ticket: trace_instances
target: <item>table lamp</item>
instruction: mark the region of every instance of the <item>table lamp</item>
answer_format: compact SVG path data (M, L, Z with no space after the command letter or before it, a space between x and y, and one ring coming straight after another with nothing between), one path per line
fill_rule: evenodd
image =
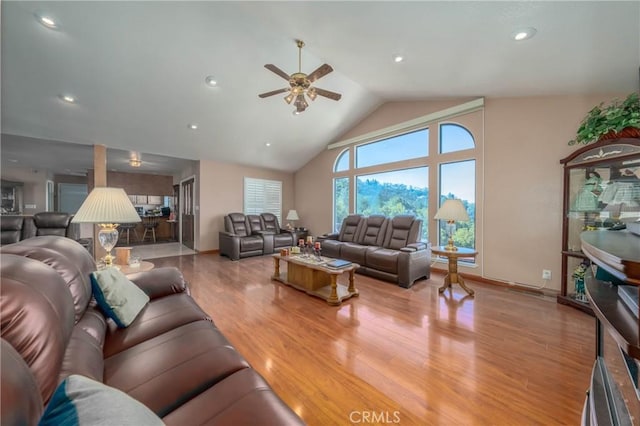
M448 236L448 243L444 250L451 251L457 251L457 249L454 245L453 239L453 235L455 232L455 221L468 221L469 217L463 203L458 199L447 199L441 206L434 217L434 219L447 220L446 229Z
M134 207L126 193L122 188L98 187L93 189L72 219L72 223L93 223L99 225L98 239L100 244L106 252L104 260L106 266L111 266L113 262L113 257L111 251L118 241L118 235L117 226L121 223L141 222L140 217Z
M295 221L300 219L296 210L289 210L288 214L287 215L286 220L293 222L293 226L290 222L289 225L290 230L291 228L295 229Z

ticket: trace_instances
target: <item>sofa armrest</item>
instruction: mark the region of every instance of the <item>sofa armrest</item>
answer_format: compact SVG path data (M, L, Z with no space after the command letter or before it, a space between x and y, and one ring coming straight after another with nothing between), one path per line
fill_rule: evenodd
M174 294L185 292L189 294L188 286L180 270L174 267L161 267L148 271L135 273L127 276L128 279L133 282L139 287L152 299Z
M416 243L412 243L407 245L406 247L408 247L414 249L415 251L428 249L427 248L427 244L422 242L418 242Z
M328 233L317 237L317 240L321 241L326 240L338 240L339 234L337 233Z
M219 236L232 237L230 238L237 237L239 238L239 235L231 232L225 231L219 231Z

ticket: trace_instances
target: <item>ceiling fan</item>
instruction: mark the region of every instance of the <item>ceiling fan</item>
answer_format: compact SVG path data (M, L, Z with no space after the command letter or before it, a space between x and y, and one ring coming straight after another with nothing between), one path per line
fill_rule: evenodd
M334 92L311 86L312 83L333 71L332 67L325 63L309 74L302 73L301 68L301 49L306 44L301 40L296 40L299 51L299 72L289 75L273 64L265 64L266 68L289 82L290 87L276 90L264 93L258 95L261 99L281 93L290 92L284 99L289 105L293 101L296 108L293 114L299 114L305 111L308 106L305 95L313 101L319 95L337 101L341 99L341 94Z

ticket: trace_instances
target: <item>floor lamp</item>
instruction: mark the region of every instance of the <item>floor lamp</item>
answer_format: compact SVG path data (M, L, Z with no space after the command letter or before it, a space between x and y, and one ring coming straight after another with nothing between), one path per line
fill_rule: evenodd
M90 223L97 224L100 228L98 234L98 239L100 244L107 253L103 260L106 266L112 266L113 258L111 251L118 241L118 235L117 226L121 223L127 223L140 222L141 219L123 188L98 187L93 189L72 219L72 223Z

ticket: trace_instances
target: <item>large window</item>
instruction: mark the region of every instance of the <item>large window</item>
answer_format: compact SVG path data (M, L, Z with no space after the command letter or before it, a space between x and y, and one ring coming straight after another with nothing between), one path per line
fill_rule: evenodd
M282 223L281 211L282 207L282 181L258 179L244 177L244 214L251 214L271 213L277 216L279 223Z
M399 161L428 156L428 147L429 129L423 129L417 131L396 136L391 138L368 144L362 145L356 147L356 168L360 168Z
M423 241L428 241L428 228L427 224L428 210L428 167L423 167L358 176L356 180L356 212L368 216L374 214L379 214L391 217L403 214L412 214L423 220L422 233L421 237Z
M475 248L475 160L469 160L442 164L440 166L440 205L442 205L446 199L460 199L465 207L470 219L468 222L456 222L456 229L453 236L454 244L457 246L469 248ZM445 245L448 239L447 234L445 229L446 221L440 219L439 241L439 245Z
M481 176L482 160L481 140L477 141L474 135L482 135L482 100L476 100L450 108L330 145L330 149L336 147L347 147L336 153L333 169L334 208L333 213L334 230L338 230L344 217L351 212L365 215L380 214L390 217L401 214L412 214L423 220L422 239L436 245L444 244L445 232L438 221L431 219L445 198L460 198L471 219L467 222L458 223L454 238L456 246L476 248L476 206L477 176Z

